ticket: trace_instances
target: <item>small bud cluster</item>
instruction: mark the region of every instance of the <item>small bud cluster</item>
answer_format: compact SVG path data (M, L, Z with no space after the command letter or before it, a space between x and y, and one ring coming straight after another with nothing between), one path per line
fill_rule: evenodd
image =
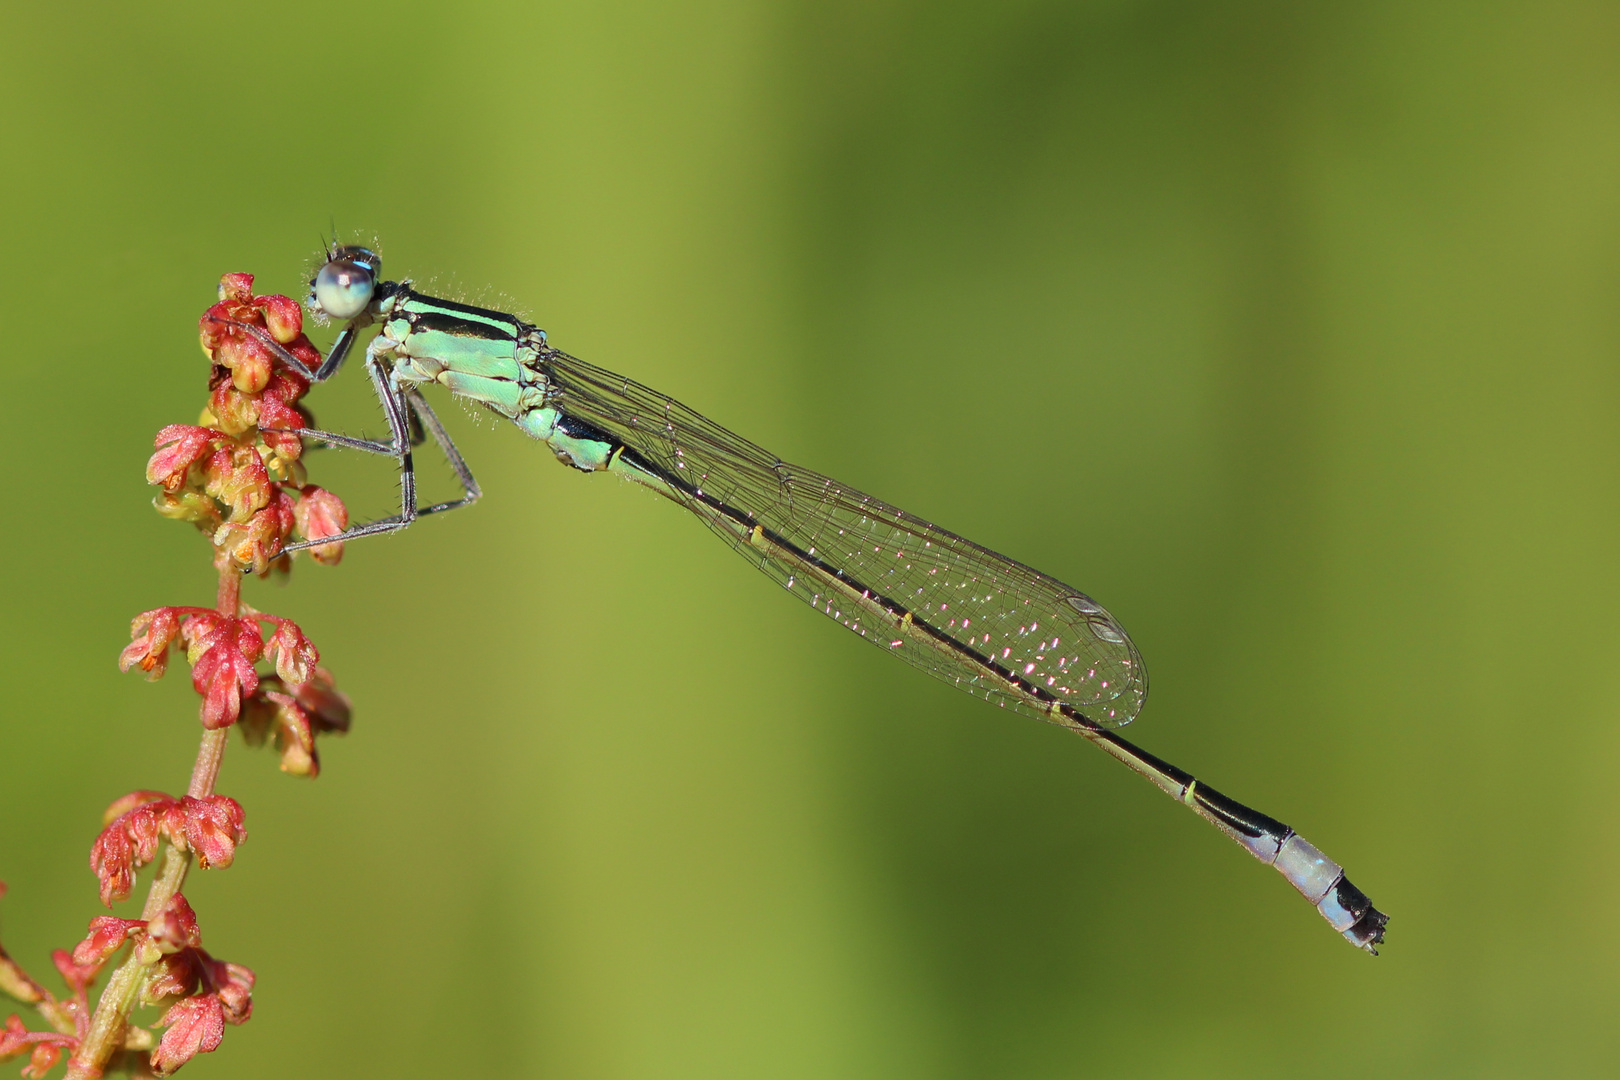
M185 795L135 790L109 806L89 858L105 906L130 899L139 870L158 861L141 918L97 917L78 946L51 957L70 994L60 999L33 978L0 947L0 992L36 1009L50 1029L31 1030L14 1014L0 1028L0 1060L27 1056L22 1075L39 1080L68 1054L68 1079L98 1077L115 1068L139 1076L165 1076L221 1043L226 1024L242 1024L251 1016L254 975L247 967L217 960L204 950L196 915L180 890L192 862L202 869L229 867L246 835L242 805L213 790L228 728L239 727L249 745L274 744L287 773L318 776L317 734L347 731L351 709L305 633L291 620L255 611L239 597L242 574L286 573L291 561L283 549L294 540L317 541L307 550L318 563L337 564L343 543L317 543L345 530L348 511L335 495L307 481L300 431L310 419L299 403L309 379L283 362L289 356L313 371L321 357L303 334L301 308L286 296L254 296L251 274L230 274L221 280L220 297L199 323L203 348L212 362L209 402L198 424L168 426L158 433L146 478L161 489L155 507L167 517L193 522L211 538L220 584L216 607L159 607L136 616L118 664L155 680L164 674L174 645L183 649L200 702L202 742ZM139 1006L162 1007L160 1039L130 1021ZM122 953L123 957L92 1010L88 993L106 966Z
M192 852L202 868L226 868L234 861L235 846L245 840L244 811L237 801L221 795L173 798L157 792L136 791L112 803L105 816L106 826L92 846L89 865L100 881L101 902L106 906L130 898L134 872L154 859L161 838L179 850Z
M159 431L147 470L147 480L163 489L155 504L161 514L197 524L223 556L259 575L287 565L279 551L292 540L318 540L341 533L349 520L343 502L326 490L307 483L302 463L303 443L296 430L308 426L308 415L298 403L310 384L301 374L282 365L266 337L312 370L321 358L302 331L302 309L287 296L254 296L250 274L227 274L220 283L220 300L199 320L202 346L212 363L209 403L197 425L170 425ZM310 549L317 561L335 565L342 557L341 542Z
M242 604L242 617L225 616L210 608L165 607L142 613L131 622L131 644L120 655L120 669L126 671L139 667L152 680L165 674L171 644L181 643L192 666L193 685L202 698L201 717L204 728L217 729L240 723L249 744L260 745L272 738L282 754L282 769L297 775L317 776L320 766L314 740L320 732L348 730L348 700L335 690L330 673L317 665L318 652L293 621L256 612ZM274 675L260 675L255 666L262 658L274 666ZM260 626L267 622L275 628L267 641Z

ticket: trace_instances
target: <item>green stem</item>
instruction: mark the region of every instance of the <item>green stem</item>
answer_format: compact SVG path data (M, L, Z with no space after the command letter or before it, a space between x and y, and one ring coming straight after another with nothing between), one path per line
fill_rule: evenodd
M127 957L110 978L97 1003L86 1036L68 1064L66 1080L100 1080L110 1059L124 1046L129 1017L137 1004L151 966L161 957L152 949L149 960L142 960L143 950L136 949ZM191 865L191 853L170 844L165 847L142 910L142 919L149 921L157 916L181 889ZM204 730L188 787L188 795L197 799L213 794L224 752L229 729ZM218 594L219 613L235 617L239 615L241 574L222 566Z
M67 1080L91 1080L102 1077L105 1065L112 1054L122 1046L128 1016L135 1006L148 966L138 963L133 955L114 972L100 997L87 1034L78 1051L68 1062Z

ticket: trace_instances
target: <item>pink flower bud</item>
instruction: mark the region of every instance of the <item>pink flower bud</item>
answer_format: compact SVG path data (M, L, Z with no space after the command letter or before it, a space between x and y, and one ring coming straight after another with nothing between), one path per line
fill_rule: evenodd
M245 522L228 522L215 531L213 539L215 546L226 552L237 566L249 568L256 574L266 573L286 542L296 524L294 503L276 486L272 492L269 504Z
M103 822L104 826L112 824L116 819L141 806L153 803L172 801L171 797L159 792L143 790L137 790L111 803L104 813Z
M266 328L277 343L287 347L302 335L302 310L299 303L284 295L269 295L256 298L253 303L263 312Z
M44 1080L47 1074L59 1061L65 1042L77 1043L77 1040L61 1037L61 1041L37 1042L30 1056L30 1064L21 1071L21 1075L32 1080Z
M224 378L212 389L209 401L209 412L213 419L213 425L226 434L238 436L255 428L258 424L261 398L238 391L229 378Z
M72 962L77 965L97 969L117 951L128 938L143 931L146 925L138 920L128 920L107 916L98 916L90 920L88 936L76 945L71 954ZM92 969L91 978L96 973Z
M224 1020L234 1025L244 1024L251 1016L252 1006L251 991L256 980L254 973L244 965L215 961L210 958L207 963L210 981L215 986L223 1008Z
M25 1038L29 1033L19 1016L13 1014L8 1017L4 1028L0 1030L0 1058L14 1056L28 1046L29 1042Z
M290 373L278 370L265 390L258 398L258 424L261 436L285 460L297 460L301 455L303 444L297 436L283 436L277 441L271 433L289 432L309 426L307 415L295 403L305 388L303 381Z
M278 676L288 684L305 682L310 678L319 659L319 652L293 621L277 619L275 631L265 646L265 656L274 663Z
M166 815L174 805L172 800L153 792L137 792L114 803L109 812L126 803L132 803L131 807L111 819L92 845L89 865L100 881L100 895L104 906L111 907L112 903L127 899L132 889L134 872L154 858Z
M279 430L266 427L261 429L260 436L266 448L284 463L297 462L302 456L304 445L301 437L293 430Z
M122 651L119 661L120 671L126 672L137 665L146 673L149 680L155 680L164 674L168 658L168 650L180 632L179 608L166 607L144 612L132 620L131 631L132 643Z
M187 948L173 954L163 955L154 963L152 972L142 990L141 1001L146 1004L153 1004L168 999L190 996L198 990L202 982L203 970L198 954L201 950L197 948Z
M165 954L174 954L185 948L201 946L201 936L195 914L183 895L176 893L159 913L144 927L160 951Z
M67 985L77 994L83 992L93 983L101 965L97 963L82 965L75 962L71 953L62 949L56 949L51 952L51 959Z
M223 275L219 285L219 298L221 302L247 303L251 301L254 275L238 272Z
M79 1046L77 1037L56 1032L29 1032L17 1015L10 1015L0 1033L0 1059L12 1057L25 1052L30 1053L30 1064L22 1070L22 1075L33 1080L43 1080L47 1071L56 1065L63 1049Z
M192 678L194 687L203 697L201 716L204 727L211 730L230 726L239 717L242 695L251 695L257 688L259 680L254 665L262 650L262 635L252 620L228 619L218 620L218 625L191 647L193 652L200 651L193 663Z
M244 333L234 332L221 340L213 352L214 362L229 370L232 383L238 391L252 394L263 390L269 381L275 357L264 343Z
M239 725L248 744L254 746L263 745L271 736L281 756L280 768L289 774L313 778L320 774L320 761L315 745L316 735L330 731L346 732L350 722L350 705L346 696L335 689L329 671L316 667L306 682L284 683L278 675L262 680L260 691L244 704L243 717ZM277 686L284 686L288 692L282 692Z
M342 533L349 523L345 505L336 495L318 486L310 485L301 489L300 498L295 509L297 531L308 540L319 540ZM321 544L308 549L316 561L326 565L335 565L341 560L344 544L340 543Z
M229 507L231 521L242 521L267 505L273 497L270 476L257 450L247 446L233 445L219 450L209 457L205 472L205 491Z
M134 871L137 867L132 844L122 830L108 830L101 833L93 844L90 859L91 868L100 882L100 898L104 906L110 908L113 903L128 899L132 891Z
M218 1047L223 1037L224 1016L220 998L215 994L206 994L182 999L171 1006L159 1022L158 1026L167 1028L150 1060L152 1071L160 1077L169 1075L199 1053L211 1052Z
M200 656L218 643L222 627L228 622L235 621L210 609L190 609L181 625L181 639L186 648L188 663L195 664Z
M160 430L155 439L156 453L148 460L147 477L149 483L163 486L168 492L176 491L185 482L188 469L205 457L220 441L220 433L205 427L178 424L167 426Z
M198 798L184 795L170 812L166 821L166 831L172 836L179 832L183 837L183 843L196 855L201 868L226 868L234 861L235 847L246 839L243 808L234 800L224 796L214 795Z
M308 713L289 696L277 694L283 706L277 713L277 744L281 752L281 769L292 775L314 778L319 775L319 760L315 745L315 733Z

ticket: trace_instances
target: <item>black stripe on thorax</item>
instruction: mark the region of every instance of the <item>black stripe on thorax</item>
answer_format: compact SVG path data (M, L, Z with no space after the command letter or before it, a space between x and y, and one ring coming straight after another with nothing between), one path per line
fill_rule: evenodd
M526 323L510 314L402 290L405 313L413 328L439 332L458 336L492 340L516 339L532 328Z

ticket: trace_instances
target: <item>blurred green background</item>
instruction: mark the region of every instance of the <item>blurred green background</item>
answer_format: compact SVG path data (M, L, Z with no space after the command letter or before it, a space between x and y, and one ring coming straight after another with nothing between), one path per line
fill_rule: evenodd
M998 712L892 661L787 599L675 508L615 481L570 473L512 429L443 405L488 495L477 508L354 547L337 570L301 565L287 588L250 584L249 601L302 622L357 707L354 733L324 746L326 774L306 783L233 746L220 787L246 805L251 838L231 871L194 874L189 890L211 951L257 970L257 1016L187 1075L930 1078L1612 1075L1620 1042L1617 639L1620 635L1620 20L1613 3L1016 3L24 6L0 13L0 446L11 473L0 597L0 856L5 945L37 970L98 911L85 857L105 803L134 787L182 789L198 731L184 668L151 688L113 667L132 614L213 596L203 541L152 512L141 472L157 427L196 416L206 373L193 328L223 271L255 271L262 289L299 295L322 230L381 241L389 273L527 314L562 347L674 395L752 439L1085 588L1124 621L1145 654L1155 690L1131 738L1319 843L1394 918L1383 957L1357 954L1272 873L1078 738ZM383 463L326 453L313 467L364 518L386 513L396 491ZM358 369L310 398L325 425L381 429Z

